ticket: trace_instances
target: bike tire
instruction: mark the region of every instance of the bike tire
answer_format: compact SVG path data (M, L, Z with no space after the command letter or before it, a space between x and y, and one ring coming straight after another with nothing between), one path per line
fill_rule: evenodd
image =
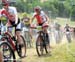
M36 41L36 51L39 57L40 56L43 54L43 49L42 40L43 39L39 40L39 35ZM39 42L39 43L38 44L38 42Z
M22 40L23 40L23 44L21 48L21 46L18 45L18 41L17 40L16 45L18 47L16 47L18 55L20 58L24 58L26 55L26 44L25 40L23 36L21 36ZM25 47L24 48L24 53L22 53L22 47ZM20 47L20 48L19 49L19 47ZM23 54L25 55L22 55Z
M0 43L0 47L4 45L6 46L9 48L9 51L10 51L10 56L12 56L12 59L9 59L6 61L6 60L3 60L4 62L16 62L16 58L13 50L11 46L7 41L5 42L5 41L3 41ZM6 57L4 55L3 56ZM9 60L12 60L12 61ZM4 54L4 53L3 54Z

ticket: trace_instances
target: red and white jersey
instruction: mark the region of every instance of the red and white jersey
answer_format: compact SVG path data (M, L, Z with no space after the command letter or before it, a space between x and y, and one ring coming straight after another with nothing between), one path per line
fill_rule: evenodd
M42 10L39 16L36 12L33 14L33 17L35 17L39 25L40 24L41 24L45 22L46 20L47 22L47 18L46 15Z
M15 23L18 21L17 12L16 8L14 7L9 6L8 8L8 12L3 8L1 11L0 17L1 16L3 15L6 16L8 19L7 23L10 24L9 18L10 19L13 19L11 18L15 19L15 21L14 19ZM13 20L12 20L12 21L13 21Z

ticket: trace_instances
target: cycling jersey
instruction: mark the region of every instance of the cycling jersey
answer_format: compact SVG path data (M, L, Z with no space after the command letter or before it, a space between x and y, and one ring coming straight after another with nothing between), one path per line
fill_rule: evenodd
M55 24L55 30L60 30L60 26L61 28L60 24L56 23Z
M69 32L70 30L69 31L70 27L69 26L65 26L66 32Z
M46 20L47 22L47 19L45 14L42 10L40 13L40 15L39 15L36 13L33 14L33 17L35 17L38 23L39 24L43 24Z
M7 23L8 25L12 25L16 23L17 21L18 23L17 11L15 7L13 7L9 6L8 9L8 11L7 11L3 8L1 11L1 15L6 16L8 20Z
M11 33L12 29L13 25L14 26L16 26L16 31L22 30L21 29L21 24L19 19L18 16L16 8L14 7L9 6L8 9L8 11L7 11L3 8L1 11L1 12L0 16L4 16L7 17L8 21L7 19L7 25L6 23L7 27L8 27L10 28L8 29ZM16 24L18 25L15 25ZM11 26L12 26L12 27L11 27Z

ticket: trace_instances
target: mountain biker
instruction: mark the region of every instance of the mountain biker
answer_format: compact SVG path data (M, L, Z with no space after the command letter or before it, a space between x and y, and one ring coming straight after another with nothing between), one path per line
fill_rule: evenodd
M64 28L66 33L66 37L69 43L71 42L71 33L70 28L71 28L67 23L65 27L66 28Z
M14 27L16 27L16 31L15 36L16 34L18 42L21 46L22 43L21 40L22 40L20 36L21 31L20 33L21 29L21 24L19 19L18 18L17 9L14 7L8 5L10 4L9 1L5 0L2 0L3 9L1 11L1 16L5 16L7 19L6 27L7 26L8 27L8 31L11 32L12 31L12 27L16 26Z
M70 26L67 24L66 23L65 29L67 32L70 31Z
M45 27L41 29L45 31L44 32L46 33L47 42L49 46L49 36L47 31L47 27L44 26L48 26L48 23L46 23L50 20L48 20L48 16L43 12L45 11L42 11L40 6L36 6L34 9L34 13L31 21L32 23L33 21L36 17L37 23L37 25L40 26Z
M23 13L23 17L22 20L25 26L29 28L30 26L30 18L29 18L27 13Z
M23 30L25 35L24 35L27 43L27 47L32 47L31 42L32 36L30 26L30 18L27 13L23 13L23 17L22 20L23 24L22 25L24 24L24 26Z
M61 25L56 21L54 24L54 35L56 43L60 43L61 41Z

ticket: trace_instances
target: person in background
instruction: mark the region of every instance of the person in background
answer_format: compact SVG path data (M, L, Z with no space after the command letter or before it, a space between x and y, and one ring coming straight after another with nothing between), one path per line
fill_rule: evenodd
M65 27L64 27L66 35L67 40L70 44L71 42L71 33L70 28L71 28L67 23Z
M54 34L56 43L60 43L61 39L61 30L60 29L61 25L57 22L55 22L54 27Z
M30 25L30 19L27 13L23 13L22 24L23 30L24 32L24 36L26 41L27 47L32 47L32 35Z

